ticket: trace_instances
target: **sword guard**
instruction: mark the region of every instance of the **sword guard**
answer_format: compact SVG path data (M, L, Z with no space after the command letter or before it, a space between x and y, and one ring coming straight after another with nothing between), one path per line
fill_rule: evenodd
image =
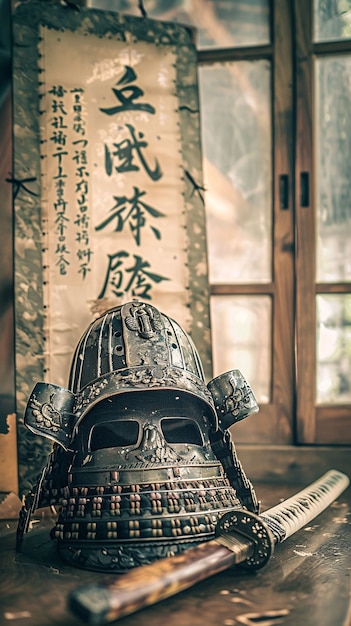
M252 542L253 552L246 560L240 563L240 566L250 570L255 570L265 566L273 553L275 543L274 536L266 524L262 521L261 517L251 512L240 510L235 510L223 515L217 524L216 529L216 537L218 541L229 549L234 549L234 544L231 548L231 543L237 544L238 536L247 539Z

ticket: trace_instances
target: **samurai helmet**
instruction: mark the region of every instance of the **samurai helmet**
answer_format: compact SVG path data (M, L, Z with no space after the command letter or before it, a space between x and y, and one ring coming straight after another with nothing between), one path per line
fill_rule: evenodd
M55 504L60 512L50 536L58 541L59 552L66 561L88 569L119 572L183 550L195 544L213 538L218 520L226 511L245 507L257 512L257 502L254 491L238 460L227 428L235 422L259 410L252 391L238 370L223 374L206 385L199 355L189 335L173 320L148 303L134 301L109 310L90 325L79 342L73 358L68 389L42 382L37 383L29 399L24 422L34 432L54 440L55 444L48 462L39 479L36 490L27 499L19 526L19 535L34 508Z

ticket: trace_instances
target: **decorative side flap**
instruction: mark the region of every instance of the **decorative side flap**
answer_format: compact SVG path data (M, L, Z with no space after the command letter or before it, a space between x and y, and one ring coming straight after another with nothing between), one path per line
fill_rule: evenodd
M35 433L47 438L51 439L61 445L64 449L68 450L70 442L73 424L73 414L72 410L75 399L75 395L70 391L60 386L43 382L38 382L35 386L29 399L25 412L24 420L27 427Z
M225 430L235 423L245 418L250 415L258 412L259 408L251 388L242 374L239 370L232 370L222 374L210 381L207 386L212 395L219 420L220 427Z

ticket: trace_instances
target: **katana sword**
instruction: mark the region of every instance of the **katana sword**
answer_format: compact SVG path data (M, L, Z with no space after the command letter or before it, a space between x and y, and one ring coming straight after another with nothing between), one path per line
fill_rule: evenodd
M349 486L349 479L343 472L331 470L316 481L290 498L258 515L242 509L235 509L223 515L217 525L215 539L202 543L175 556L161 559L150 564L138 567L125 574L94 584L86 585L73 591L69 598L69 605L72 611L84 619L86 624L99 625L109 623L143 608L172 596L213 575L238 564L248 569L255 570L264 566L269 560L275 545L282 542L307 524L329 506Z

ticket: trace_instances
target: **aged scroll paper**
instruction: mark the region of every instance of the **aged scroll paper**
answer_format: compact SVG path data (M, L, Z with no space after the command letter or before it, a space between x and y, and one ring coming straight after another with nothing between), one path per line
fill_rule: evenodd
M189 327L189 285L187 262L182 160L181 151L174 51L166 46L156 46L150 43L104 39L92 34L87 36L69 31L59 32L42 26L40 43L42 78L41 92L43 113L41 119L42 184L46 287L44 294L46 307L48 344L47 367L51 382L66 385L72 349L95 313L136 297L150 301L171 315L185 327Z

